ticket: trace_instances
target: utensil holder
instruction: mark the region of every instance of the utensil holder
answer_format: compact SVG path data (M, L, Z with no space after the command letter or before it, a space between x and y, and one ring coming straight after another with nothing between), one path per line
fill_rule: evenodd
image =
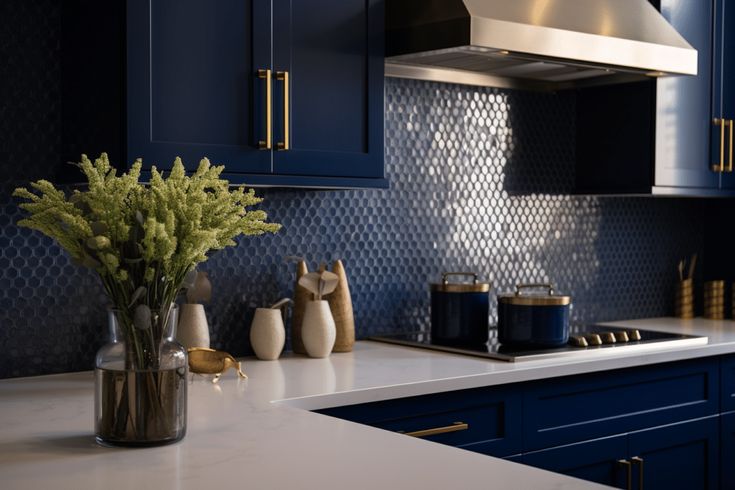
M675 316L685 319L690 319L694 317L694 300L693 279L685 279L677 283L675 297Z
M725 280L715 280L713 281L708 281L704 283L704 317L708 319L724 319L725 305L724 306L725 290Z

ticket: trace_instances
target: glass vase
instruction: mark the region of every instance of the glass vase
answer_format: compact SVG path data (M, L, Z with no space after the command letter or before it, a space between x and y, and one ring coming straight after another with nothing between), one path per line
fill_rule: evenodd
M178 307L174 305L170 308L151 314L148 329L141 329L134 324L134 311L109 310L108 315L111 342L103 346L97 353L95 367L95 434L97 442L104 445L123 446L151 446L172 443L182 439L186 432L187 410L187 381L188 365L186 351L174 338L178 317Z

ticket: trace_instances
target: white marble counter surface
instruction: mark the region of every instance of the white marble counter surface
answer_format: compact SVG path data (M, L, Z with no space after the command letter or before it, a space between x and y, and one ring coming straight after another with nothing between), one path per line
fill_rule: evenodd
M90 372L0 381L0 486L3 490L41 488L68 489L194 489L233 486L260 489L327 489L331 488L372 489L423 489L474 488L573 489L606 487L498 459L308 412L311 409L602 370L735 352L735 321L684 321L666 318L617 323L633 327L709 335L709 345L579 362L570 359L508 363L371 342L358 342L353 353L339 354L320 360L288 355L279 361L245 360L244 367L250 378L240 381L230 371L217 386L199 377L190 385L188 435L176 445L144 449L113 449L97 446L93 439L93 378Z

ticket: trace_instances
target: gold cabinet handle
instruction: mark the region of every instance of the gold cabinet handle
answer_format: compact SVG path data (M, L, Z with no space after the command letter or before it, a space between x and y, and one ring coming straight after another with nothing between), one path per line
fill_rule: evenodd
M290 150L290 105L289 96L290 92L289 75L289 71L276 71L276 79L283 82L283 141L277 143L276 147L278 151Z
M733 128L735 124L734 120L729 120L725 123L729 125L729 161L728 165L727 172L733 172Z
M623 459L622 460L618 460L617 463L626 467L626 490L632 490L632 465L630 461Z
M644 486L644 459L640 457L636 456L635 456L631 458L631 461L635 464L639 465L639 490L643 490Z
M399 432L408 436L415 437L426 437L446 433L461 431L469 429L469 424L462 422L455 422L451 425L447 426L408 432L399 431Z
M271 69L258 69L257 74L259 79L265 79L266 83L266 93L265 97L266 111L266 140L260 140L258 146L261 150L272 150L272 94Z
M720 173L725 171L725 131L727 124L728 126L727 120L720 118L715 118L713 121L714 125L720 127L720 160L719 165L715 163L712 167L712 170Z

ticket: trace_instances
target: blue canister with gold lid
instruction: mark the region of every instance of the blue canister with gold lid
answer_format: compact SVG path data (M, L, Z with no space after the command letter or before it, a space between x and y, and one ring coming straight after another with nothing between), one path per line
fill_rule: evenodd
M498 294L498 339L501 344L519 347L551 347L567 344L569 335L569 323L571 296L555 294L553 284L537 284L517 284L515 293ZM533 288L545 288L543 293L524 292Z
M431 338L433 343L453 345L470 345L483 344L488 341L489 294L490 284L478 281L478 275L473 272L444 272L441 283L430 284L431 298ZM450 276L472 276L472 282L448 282Z

